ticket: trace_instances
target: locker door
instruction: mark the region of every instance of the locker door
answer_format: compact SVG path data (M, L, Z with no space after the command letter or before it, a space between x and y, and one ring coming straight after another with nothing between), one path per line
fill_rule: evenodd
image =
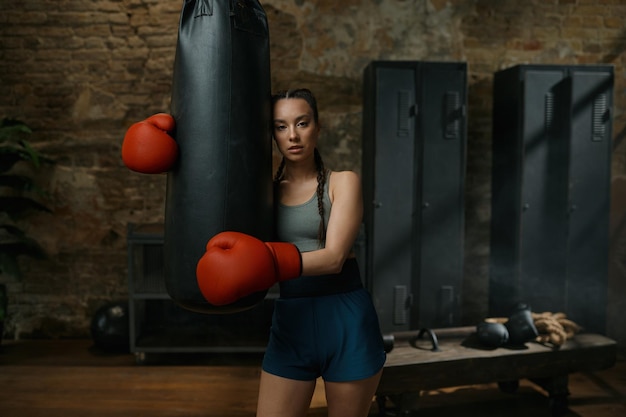
M372 230L368 239L373 257L371 264L373 278L371 291L379 317L382 333L409 329L410 287L410 279L412 273L413 202L412 197L415 187L414 171L415 139L414 116L410 113L415 103L415 71L411 68L392 68L378 67L376 71L376 89L374 179L374 209Z
M564 69L548 70L526 70L523 80L523 117L522 124L523 150L521 175L520 228L518 236L520 240L519 255L519 299L511 300L510 310L515 306L513 301L528 303L534 311L548 311L564 304L566 281L567 197L567 177L568 129L563 128L567 123L567 107L569 86Z
M568 260L568 281L566 311L570 317L590 331L605 332L606 305L607 299L610 189L611 149L611 119L609 110L612 106L612 72L587 72L574 70L571 75L572 79L570 181Z
M463 270L463 253L464 217L463 202L465 167L465 93L466 78L465 65L459 66L432 64L424 64L421 73L421 92L418 107L418 141L421 145L421 158L416 158L418 175L421 180L421 192L416 193L416 207L420 212L417 248L419 256L415 263L420 266L413 286L417 307L413 309L412 328L431 327L448 327L458 323L460 316L460 298Z

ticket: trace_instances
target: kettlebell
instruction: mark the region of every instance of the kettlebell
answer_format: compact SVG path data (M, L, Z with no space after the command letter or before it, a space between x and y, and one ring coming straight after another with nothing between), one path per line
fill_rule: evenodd
M523 345L528 342L535 339L538 335L538 332L534 324L529 306L525 304L519 304L508 320L505 324L509 335L508 344L515 346Z
M493 348L496 348L506 344L509 339L509 334L505 325L501 323L484 321L477 325L477 336L480 343L485 346Z

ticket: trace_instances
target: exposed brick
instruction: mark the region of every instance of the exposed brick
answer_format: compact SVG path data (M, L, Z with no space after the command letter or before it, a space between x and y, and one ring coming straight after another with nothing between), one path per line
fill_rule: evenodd
M623 18L612 16L605 16L604 19L604 26L607 28L615 28L619 29L625 27L626 23Z
M0 114L21 118L37 128L32 141L48 150L57 162L45 172L50 184L54 214L30 219L26 224L54 255L48 261L24 262L25 281L9 284L16 293L9 310L17 317L8 323L9 336L77 337L87 335L88 318L103 301L126 296L125 226L129 222L162 222L166 176L149 176L128 172L119 159L121 140L129 124L169 108L173 66L181 1L144 0L23 0L0 2ZM520 63L615 64L614 115L616 127L626 126L626 61L623 30L626 25L626 4L621 0L563 0L493 1L433 0L429 2L333 0L311 2L305 7L282 0L263 0L270 25L272 80L274 89L295 85L310 85L318 95L326 127L324 153L330 167L360 170L361 86L363 68L373 59L465 60L469 65L469 90L467 212L468 257L464 293L465 319L484 318L486 302L484 292L488 272L490 163L492 82L493 71ZM613 173L626 176L624 144L614 155Z

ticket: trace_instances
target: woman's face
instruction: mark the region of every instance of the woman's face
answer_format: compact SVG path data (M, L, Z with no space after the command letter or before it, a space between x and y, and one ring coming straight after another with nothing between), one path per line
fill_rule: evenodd
M312 157L316 146L319 132L319 126L314 119L313 111L305 99L298 98L285 98L277 101L274 106L273 135L279 150L284 157L291 161L295 161L307 159Z

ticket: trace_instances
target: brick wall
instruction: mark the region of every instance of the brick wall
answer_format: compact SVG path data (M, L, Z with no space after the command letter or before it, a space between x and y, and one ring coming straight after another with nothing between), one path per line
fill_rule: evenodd
M95 310L107 301L126 298L126 225L130 222L157 222L163 219L165 177L129 173L119 158L122 134L130 124L156 112L168 110L174 53L181 0L25 0L0 3L0 116L18 117L34 127L33 143L57 160L55 166L47 168L40 178L52 193L49 202L55 213L30 216L24 227L47 248L51 258L45 261L23 260L24 277L20 282L1 277L11 291L8 338L88 336L88 324ZM614 242L624 241L618 225L626 209L620 198L625 171L623 138L626 76L624 67L626 40L626 4L620 0L531 0L523 2L503 0L380 0L376 1L354 0L267 0L263 2L271 27L272 81L275 89L298 85L310 86L318 95L324 127L322 150L330 167L360 169L361 73L367 62L377 59L462 60L469 63L469 121L467 190L467 256L463 306L466 322L471 324L485 316L487 294L491 132L491 84L493 71L520 63L615 64L616 70L614 129L616 139L613 166L616 202L612 213ZM617 244L611 251L612 289L623 293L626 279L623 244ZM614 320L609 324L615 337L626 339ZM623 301L614 298L609 311L623 311Z

